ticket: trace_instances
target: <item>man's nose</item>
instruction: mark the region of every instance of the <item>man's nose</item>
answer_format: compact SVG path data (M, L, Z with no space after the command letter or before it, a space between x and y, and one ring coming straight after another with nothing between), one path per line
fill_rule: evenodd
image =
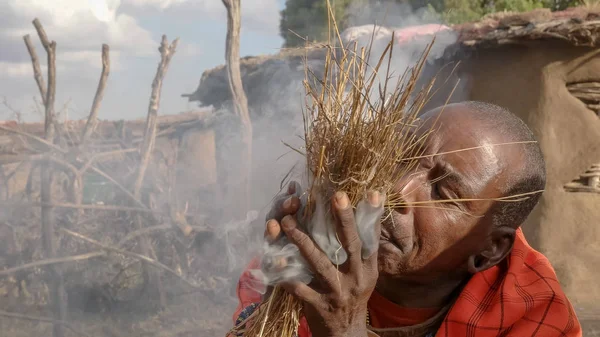
M396 191L398 194L398 204L397 211L402 214L407 214L412 211L413 204L417 201L418 197L419 190L421 185L419 177L421 173L417 172L412 173L404 176L398 181Z

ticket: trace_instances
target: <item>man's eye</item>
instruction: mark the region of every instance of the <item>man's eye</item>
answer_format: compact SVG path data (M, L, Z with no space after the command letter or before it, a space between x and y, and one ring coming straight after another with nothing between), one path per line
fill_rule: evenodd
M437 182L433 182L432 185L432 192L434 199L442 199L442 196L443 194L440 188L440 184Z

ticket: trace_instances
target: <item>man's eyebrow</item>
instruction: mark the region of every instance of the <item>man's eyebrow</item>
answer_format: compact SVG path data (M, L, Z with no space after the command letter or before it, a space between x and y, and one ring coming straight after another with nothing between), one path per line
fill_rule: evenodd
M463 198L469 197L474 195L474 191L470 185L466 183L465 177L454 169L450 164L446 162L440 163L442 172L441 176L443 177L442 181L443 180L453 186L457 191L458 197Z

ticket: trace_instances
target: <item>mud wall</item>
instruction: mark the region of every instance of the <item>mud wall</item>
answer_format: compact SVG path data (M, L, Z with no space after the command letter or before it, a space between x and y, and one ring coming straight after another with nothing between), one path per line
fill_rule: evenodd
M534 247L542 252L551 260L566 291L576 305L593 306L600 298L600 290L598 286L600 258L600 194L566 192L563 186L579 176L594 164L600 162L600 118L581 101L567 90L567 83L593 81L600 82L600 51L584 48L576 48L557 42L547 42L479 51L464 63L463 70L467 73L470 90L469 99L487 101L506 107L524 119L532 129L540 143L547 163L548 183L540 203L523 227L527 238Z

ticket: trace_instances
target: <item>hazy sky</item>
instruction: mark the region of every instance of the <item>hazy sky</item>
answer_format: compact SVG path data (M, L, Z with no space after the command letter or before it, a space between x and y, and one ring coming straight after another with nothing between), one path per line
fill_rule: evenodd
M31 21L37 17L42 22L50 39L57 41L57 86L56 109L61 110L67 103L68 119L78 119L87 116L96 90L101 70L101 45L106 42L111 48L111 71L100 113L102 119L131 119L145 116L153 78L160 58L157 48L163 33L171 40L180 36L180 43L163 84L163 94L159 114L172 114L195 108L195 103L189 103L180 94L194 92L203 71L223 63L226 28L226 11L220 0L3 0L0 3L0 108L0 119L15 119L3 102L4 97L13 108L21 111L27 120L42 120L41 115L36 112L33 97L39 95L33 76L32 66L22 36L29 33L36 45L46 77L46 57ZM279 13L286 0L242 0L242 17L241 56L275 53L282 43L278 33Z

